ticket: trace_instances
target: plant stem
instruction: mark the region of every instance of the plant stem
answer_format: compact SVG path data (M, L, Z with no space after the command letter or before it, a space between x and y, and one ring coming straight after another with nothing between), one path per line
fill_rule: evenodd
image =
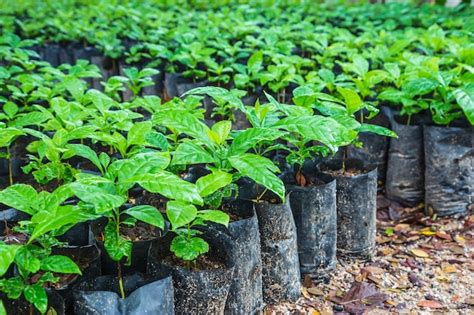
M348 152L348 148L347 146L343 148L343 153L342 166L342 170L344 174L346 171L346 161L348 153L347 150Z
M408 115L407 126L410 126L411 120L411 114Z
M124 298L125 300L125 294L124 290L122 274L121 265L121 260L120 260L118 261L117 262L117 272L118 276L120 293L123 300ZM118 241L120 238L120 213L119 209L114 209L116 228L116 235Z
M8 145L6 148L7 152L8 166L9 177L9 181L10 185L13 185L13 176L12 163L10 151L10 147Z
M123 299L125 299L125 295L123 281L122 275L121 264L120 259L117 263L117 269L118 275L119 287L122 300Z

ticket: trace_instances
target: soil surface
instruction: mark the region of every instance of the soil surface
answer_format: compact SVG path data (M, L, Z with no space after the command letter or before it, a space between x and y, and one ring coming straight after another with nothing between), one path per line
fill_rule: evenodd
M375 258L370 262L339 260L338 266L326 283L314 283L309 276L305 278L301 298L294 304L284 303L266 307L265 314L438 314L474 314L474 215L460 218L446 218L438 219L423 215L423 204L413 208L406 208L379 195L377 202L378 213L377 248Z
M359 175L367 172L361 170L355 169L348 169L342 170L344 169L340 169L338 170L324 170L324 174L325 173L329 174L335 177L338 176L342 176L349 177Z
M160 237L161 235L160 230L153 226L140 221L137 221L136 225L132 227L128 227L122 225L120 229L120 233L126 238L133 242L137 241L141 241L152 240Z
M179 259L173 255L166 256L163 260L169 263L167 264L178 266L193 271L207 270L214 269L224 269L226 268L225 264L219 261L212 259L206 254L205 254L198 257L195 261L191 262L185 261Z

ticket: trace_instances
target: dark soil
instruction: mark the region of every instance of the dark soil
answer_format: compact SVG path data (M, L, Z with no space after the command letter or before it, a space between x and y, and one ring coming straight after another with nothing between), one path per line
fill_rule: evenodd
M342 170L344 169L341 169L337 170L325 170L324 172L331 175L335 177L339 176L343 176L347 177L356 176L364 173L364 171L363 170L355 169L348 169Z
M121 227L120 232L124 237L132 241L131 242L152 240L160 237L161 235L159 229L153 226L140 221L138 221L136 225L132 227L128 227L124 226Z
M135 202L137 204L145 205L149 205L161 210L163 210L166 208L166 204L167 200L162 196L158 194L151 193L144 191L144 195L136 197Z
M226 268L225 264L219 261L213 260L215 259L210 258L208 254L200 255L195 261L185 261L180 259L173 255L169 255L163 258L163 261L167 262L170 265L177 266L193 271L209 270L216 269L224 269Z

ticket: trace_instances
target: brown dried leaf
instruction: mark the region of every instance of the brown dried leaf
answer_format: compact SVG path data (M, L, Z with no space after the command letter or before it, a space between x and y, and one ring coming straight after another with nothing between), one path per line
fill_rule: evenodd
M417 306L427 308L443 308L444 306L440 303L434 300L422 300L417 303Z
M427 258L430 257L428 253L425 251L420 249L414 248L410 250L413 255L419 257L423 258Z
M326 294L323 291L318 288L314 287L310 288L308 288L307 291L309 294L319 296L323 296Z
M382 306L387 299L387 295L380 292L377 289L373 284L366 282L358 283L360 282L354 282L350 290L345 293L341 298L333 297L331 300L336 303L343 305L345 310L351 313L362 313L373 308L378 306Z

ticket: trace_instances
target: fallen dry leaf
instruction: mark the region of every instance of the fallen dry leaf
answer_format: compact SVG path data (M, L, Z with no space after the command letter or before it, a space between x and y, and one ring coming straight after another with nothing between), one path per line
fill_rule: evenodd
M457 271L456 267L453 265L449 264L447 265L443 268L443 270L444 272L449 273L456 273Z
M308 289L306 290L309 294L314 295L320 296L324 296L326 294L323 291L318 288L314 287L310 288L306 288Z
M427 308L435 308L435 309L439 308L443 308L444 306L438 302L434 300L422 300L417 303L417 306Z
M354 282L350 290L345 293L342 297L333 297L331 300L334 302L344 306L344 310L353 313L362 313L378 306L382 306L388 297L387 295L378 291L376 287L372 284L367 282Z
M411 253L416 256L419 257L424 258L428 258L430 257L428 253L425 251L420 249L414 248L415 249L411 249Z

